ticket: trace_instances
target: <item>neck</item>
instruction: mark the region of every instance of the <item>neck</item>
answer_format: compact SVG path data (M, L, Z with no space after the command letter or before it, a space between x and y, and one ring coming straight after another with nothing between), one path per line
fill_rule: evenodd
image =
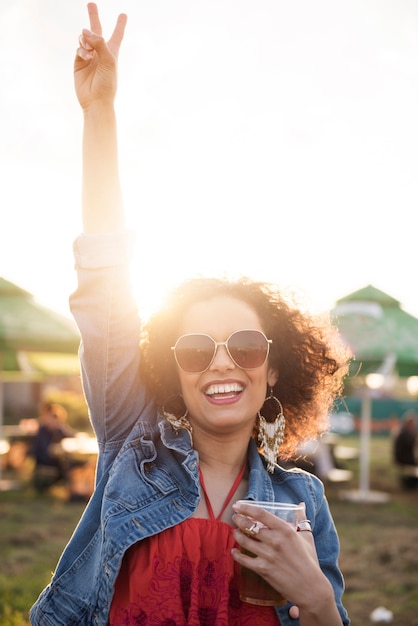
M223 473L226 475L236 475L242 467L246 460L247 456L249 440L248 438L237 440L237 437L233 440L227 440L205 436L199 436L199 434L194 432L193 435L194 446L199 454L200 467L209 469L213 472L218 473Z
M222 442L211 440L206 437L194 437L194 446L199 454L199 462L202 482L204 486L201 500L195 513L195 517L211 518L210 508L214 517L232 525L232 517L233 513L232 502L244 498L248 488L247 456L248 452L248 440ZM244 467L244 474L240 473Z

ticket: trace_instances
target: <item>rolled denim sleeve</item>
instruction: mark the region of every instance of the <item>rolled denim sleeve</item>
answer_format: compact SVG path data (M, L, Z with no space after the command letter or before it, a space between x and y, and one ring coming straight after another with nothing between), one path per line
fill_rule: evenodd
M129 261L132 253L134 236L130 231L79 236L74 244L74 251L78 281L77 289L70 297L70 307L81 334L80 356L83 387L89 410L90 417L100 446L116 446L123 441L142 412L146 403L145 392L140 385L139 374L140 353L139 348L140 322L136 303L132 293L129 270Z

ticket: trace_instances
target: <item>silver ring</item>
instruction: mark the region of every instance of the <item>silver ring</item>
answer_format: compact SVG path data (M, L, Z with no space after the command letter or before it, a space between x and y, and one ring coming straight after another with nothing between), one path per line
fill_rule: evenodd
M304 532L302 531L312 532L311 523L310 525L310 520L305 519L298 522L296 530L298 531L296 532Z
M266 526L260 522L257 521L252 524L248 529L244 529L243 532L249 536L252 537L256 536L259 533L260 529L266 528Z

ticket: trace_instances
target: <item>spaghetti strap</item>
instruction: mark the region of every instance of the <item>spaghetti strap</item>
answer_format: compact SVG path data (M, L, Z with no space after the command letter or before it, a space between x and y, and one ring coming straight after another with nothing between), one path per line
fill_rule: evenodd
M224 512L231 500L242 479L244 475L247 463L245 462L239 473L236 478L227 496L220 513L215 519L215 517L212 506L207 493L202 472L200 468L199 466L199 474L201 486L203 491L208 512L210 520L220 520Z

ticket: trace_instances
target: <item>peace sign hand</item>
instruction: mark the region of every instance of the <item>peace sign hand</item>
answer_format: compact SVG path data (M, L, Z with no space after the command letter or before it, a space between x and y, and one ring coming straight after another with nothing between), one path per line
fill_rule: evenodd
M74 79L76 94L82 108L86 109L94 102L109 102L113 103L117 88L117 60L120 47L122 42L127 21L127 17L124 13L119 15L113 33L107 43L102 36L102 28L96 3L87 3L90 22L90 30L84 28L79 39L79 45L74 63Z

